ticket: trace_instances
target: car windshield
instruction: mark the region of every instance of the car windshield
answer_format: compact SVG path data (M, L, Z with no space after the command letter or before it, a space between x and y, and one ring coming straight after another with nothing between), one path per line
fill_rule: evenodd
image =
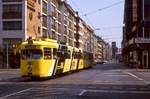
M42 58L42 51L37 49L24 49L26 50L22 50L21 53L21 58L24 59L38 59Z

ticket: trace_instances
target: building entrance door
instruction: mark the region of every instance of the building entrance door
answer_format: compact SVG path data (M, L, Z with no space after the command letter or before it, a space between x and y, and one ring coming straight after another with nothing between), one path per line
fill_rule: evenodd
M143 67L144 68L148 68L148 63L149 65L148 58L148 51L143 51L142 63Z

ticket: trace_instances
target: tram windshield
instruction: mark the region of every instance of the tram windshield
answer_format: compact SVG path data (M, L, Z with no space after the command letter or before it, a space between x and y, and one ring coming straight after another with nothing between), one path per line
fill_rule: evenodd
M38 59L42 58L42 51L37 49L24 49L26 50L22 50L21 53L21 58L24 59Z

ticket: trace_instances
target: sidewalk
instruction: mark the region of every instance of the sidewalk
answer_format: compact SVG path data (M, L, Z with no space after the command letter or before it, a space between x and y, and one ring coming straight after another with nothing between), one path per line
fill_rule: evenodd
M20 77L20 70L18 69L0 69L0 81L9 79L14 78Z

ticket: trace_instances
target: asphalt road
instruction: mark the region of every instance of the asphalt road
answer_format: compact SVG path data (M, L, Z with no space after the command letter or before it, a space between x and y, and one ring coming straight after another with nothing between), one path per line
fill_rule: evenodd
M132 69L122 65L123 64L107 64L101 65L99 64L93 67L94 68L84 70L74 73L55 78L52 78L48 80L32 80L29 78L21 78L19 74L19 70L17 69L7 69L9 70L4 69L0 70L0 99L128 99L126 98L133 99L150 99L150 70L142 69Z

